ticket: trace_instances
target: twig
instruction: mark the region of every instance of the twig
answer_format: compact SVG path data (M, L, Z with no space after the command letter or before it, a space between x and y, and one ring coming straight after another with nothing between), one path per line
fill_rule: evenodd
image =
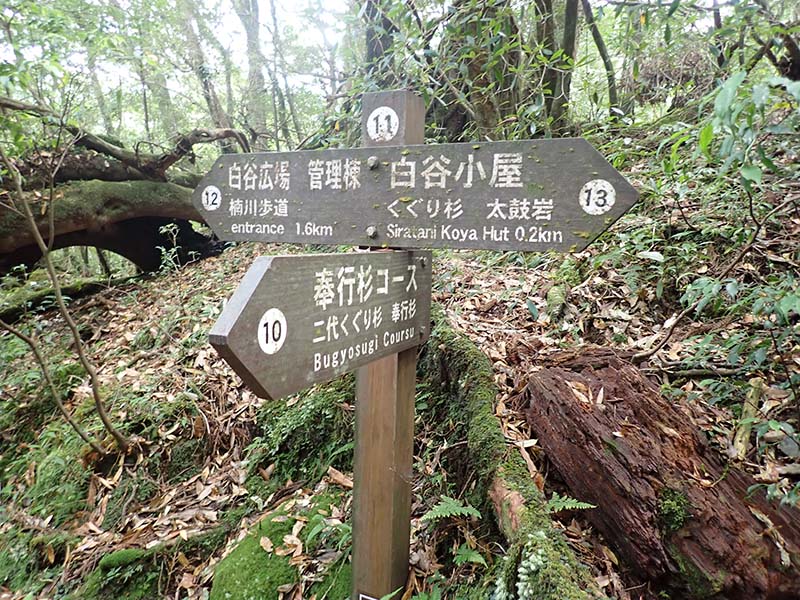
M662 373L678 377L698 377L709 376L726 377L738 375L746 371L746 369L740 368L700 368L677 370L672 370L668 367L661 367L656 366L643 369L645 373Z
M72 335L80 363L89 376L95 405L98 415L107 431L113 436L119 449L124 453L130 446L128 439L120 432L116 428L110 420L103 404L98 375L94 366L86 354L85 348L76 324L65 304L57 274L56 273L47 246L42 237L31 209L30 205L24 195L21 184L21 176L0 145L0 158L6 166L12 178L16 195L22 206L27 222L42 256L45 267L52 284L57 306Z
M768 213L760 222L756 220L756 227L751 236L748 242L740 251L727 267L721 272L717 278L721 280L728 276L731 272L739 263L742 259L752 248L755 243L758 236L765 223L775 214L779 212L793 201L790 199L783 202ZM639 361L646 359L654 355L664 347L674 332L677 326L688 314L697 309L700 303L701 299L699 298L679 314L675 319L660 342L654 348L634 354L632 359Z
M68 423L81 438L103 457L108 453L95 441L91 439L83 429L72 417L62 402L52 379L49 368L42 354L37 340L21 331L10 324L0 319L0 327L27 344L33 353L38 364L41 370L49 391L58 408L62 415Z

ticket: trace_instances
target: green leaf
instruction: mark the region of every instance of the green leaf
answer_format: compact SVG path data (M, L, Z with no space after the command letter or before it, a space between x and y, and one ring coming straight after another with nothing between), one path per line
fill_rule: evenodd
M740 172L741 176L745 179L752 182L759 184L762 182L762 172L761 168L755 165L749 164L741 167Z
M758 146L757 151L760 159L763 165L768 169L774 173L776 173L780 170L770 158L766 156L765 152L762 146Z
M682 0L673 0L668 11L667 16L667 17L671 17L677 10L679 8L680 2Z
M582 502L568 496L560 496L557 492L553 492L552 496L545 506L546 513L555 513L566 510L583 510L597 508L593 504Z
M709 122L704 126L700 132L699 137L699 148L703 154L710 158L709 147L713 139L714 134L714 130L713 123Z
M733 101L736 98L737 90L744 80L747 72L741 71L734 74L721 86L716 98L714 107L715 115L721 119L725 119Z
M429 521L433 522L441 519L453 517L473 517L479 519L481 518L480 512L468 503L466 506L459 500L443 495L439 503L421 517L421 521Z
M753 354L753 361L758 365L763 364L767 357L767 352L765 348L758 348Z
M728 282L725 287L726 291L731 298L735 298L738 293L739 289L739 283L735 280L731 280L733 281Z
M753 86L752 95L752 99L755 105L760 108L764 106L769 96L769 89L766 85L762 84L757 84Z
M671 41L671 35L672 37L671 31L670 24L667 22L665 26L664 33L664 39L666 44L669 44Z
M639 251L636 256L639 258L641 258L654 261L662 264L665 260L664 256L660 252L654 251Z
M537 306L529 299L527 299L526 302L527 307L534 320L538 320L539 316L539 311Z
M456 565L462 565L466 563L470 563L479 564L485 567L488 566L483 556L475 550L468 547L463 543L457 550L454 556L454 561Z

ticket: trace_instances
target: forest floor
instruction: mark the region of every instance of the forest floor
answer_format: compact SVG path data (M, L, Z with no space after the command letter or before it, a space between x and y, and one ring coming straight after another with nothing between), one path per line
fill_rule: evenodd
M207 334L222 305L256 255L288 249L244 243L214 258L180 268L167 262L160 276L108 289L72 304L82 336L96 364L112 417L135 440L141 452L107 460L92 454L52 411L26 346L0 333L0 482L0 598L148 598L154 588L166 598L208 598L216 568L254 526L267 528L257 540L265 555L287 557L292 570L276 592L276 598L326 597L337 583L322 576L332 565L344 569L350 540L346 518L350 510L352 405L347 382L290 398L277 409L254 396L207 344ZM796 282L800 233L800 184L790 178L768 182L754 201L712 171L701 168L681 183L661 181L636 155L654 150L642 139L625 149L625 173L642 193L642 202L583 253L572 255L471 252L435 252L434 296L453 328L469 337L491 361L498 393L493 410L508 441L525 459L535 484L549 497L554 491L568 495L525 420L519 401L530 371L561 350L602 344L636 363L674 401L698 400L706 411L698 423L721 455L730 452L750 378L761 377L766 389L744 463L760 493L790 505L800 502L800 458L796 432L800 408L795 391L800 382L800 296ZM433 598L430 591L476 580L502 553L496 530L483 520L463 519L432 529L423 518L442 495L453 494L466 505L467 482L447 474L460 443L418 418L412 532L412 581L418 598ZM581 510L555 514L568 541L607 595L622 600L656 597L593 531ZM47 352L68 406L95 434L101 430L92 411L90 386L67 343L64 323L50 310L26 321ZM424 414L432 400L419 388L416 409ZM280 419L286 407L298 409L294 425ZM757 232L751 216L762 217L780 208ZM133 580L145 590L120 594ZM764 434L770 430L784 433L765 442ZM650 356L668 331L670 340Z

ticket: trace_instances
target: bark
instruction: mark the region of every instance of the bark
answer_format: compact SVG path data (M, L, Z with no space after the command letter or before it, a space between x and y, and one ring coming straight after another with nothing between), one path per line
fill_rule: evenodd
M179 128L177 114L168 89L167 80L163 72L157 69L146 74L145 80L150 94L158 108L158 120L161 126L162 134L168 139L179 134Z
M465 129L471 120L476 126L478 139L491 139L502 134L501 123L516 112L519 102L519 94L522 78L515 74L521 61L519 46L519 31L510 4L500 1L482 6L463 0L455 3L438 52L444 56L455 57L460 63L448 69L437 63L431 66L437 80L443 81L447 90L445 97L445 110L435 109L435 120L443 125L448 141L466 141ZM497 43L509 46L502 53L495 47ZM505 35L497 37L495 27Z
M592 36L603 63L606 75L609 97L609 106L611 119L618 117L619 103L619 99L616 84L616 78L613 64L601 33L597 25L589 0L581 0L587 25L589 26Z
M266 131L265 84L263 71L266 62L261 52L259 30L260 25L258 0L236 0L232 3L245 31L246 37L248 72L248 82L246 94L246 122L251 134L251 143L258 148L257 138Z
M143 115L145 130L145 139L148 141L152 141L152 134L150 128L150 121L148 95L148 87L144 68L144 64L142 60L137 60L137 71L140 79Z
M508 444L493 409L497 391L491 365L487 359L470 340L455 333L449 326L441 308L435 305L432 309L432 320L435 324L420 360L420 368L430 385L431 398L437 398L444 410L443 414L428 413L430 418L449 422L454 439L465 440L463 455L449 455L447 472L453 483L462 489L474 488L473 498L486 498L481 507L484 515L493 515L498 527L507 540L506 562L492 574L492 578L502 577L511 595L507 598L518 598L515 584L527 560L538 556L548 566L528 575L538 600L588 600L602 597L593 580L566 543L560 529L554 527L542 493L534 483L519 450L528 451Z
M535 12L537 19L537 41L543 49L555 53L557 49L553 9L552 0L535 0ZM545 90L545 106L549 115L552 109L553 95L555 91L558 74L555 69L548 67L545 71L543 79Z
M282 108L281 113L284 125L283 126L284 134L286 138L287 144L292 145L291 139L289 131L286 113L287 105L295 131L295 136L298 141L304 138L300 125L298 116L291 91L289 85L286 70L286 62L283 56L281 45L280 31L278 26L277 17L274 0L270 0L270 4L273 28L272 30L274 57L273 87L279 95L279 103ZM283 88L282 90L276 78L279 72L283 82Z
M216 128L225 129L233 129L232 121L229 115L223 108L219 100L213 80L212 69L205 56L197 33L194 28L197 24L197 19L192 7L190 0L180 0L180 6L186 20L186 25L184 29L186 37L187 61L190 67L195 74L201 86L203 96L212 122ZM233 146L228 143L222 143L223 152L233 152Z
M552 105L550 115L552 119L552 127L554 131L564 131L566 124L566 112L569 102L572 72L574 64L578 13L578 0L566 0L562 46L563 56L561 67L557 73Z
M367 0L365 5L364 16L366 23L366 55L367 73L369 77L373 81L382 89L391 89L396 83L396 77L394 71L392 58L389 53L393 43L393 34L398 30L386 15L387 7L387 0Z
M205 237L192 232L188 220L201 221L200 217L191 202L191 190L173 184L143 181L122 183L90 181L61 185L56 190L56 200L51 207L55 229L54 249L73 246L93 246L118 253L132 261L143 270L149 271L159 268L162 254L158 247L170 247L169 240L158 233L159 227L172 222L187 223L179 243L185 259L192 250L209 254L216 249ZM32 265L41 258L32 232L21 214L0 204L0 273L6 273L18 264ZM43 236L48 237L48 217L37 216L37 227ZM30 199L34 214L42 215L40 201L35 202L31 195Z
M89 70L92 90L99 108L104 127L104 133L113 137L116 133L112 118L105 100L105 95L100 84L97 74L96 58L94 52L90 49L88 53L87 65Z
M761 491L748 495L751 477L723 460L694 424L691 409L667 401L637 369L604 349L559 356L555 366L532 372L525 394L528 402L527 417L541 445L575 497L598 506L586 515L625 561L646 580L685 597L736 600L774 600L800 597L800 512L792 508L778 508L767 503Z

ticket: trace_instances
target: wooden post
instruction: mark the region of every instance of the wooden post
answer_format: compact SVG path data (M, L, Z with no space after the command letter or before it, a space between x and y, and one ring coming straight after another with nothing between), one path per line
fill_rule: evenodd
M416 368L417 346L373 362L359 369L357 375L354 475L353 552L353 577L352 600L378 599L405 587L408 573ZM407 90L364 94L362 101L362 145L369 146L424 144L424 105L421 98Z

